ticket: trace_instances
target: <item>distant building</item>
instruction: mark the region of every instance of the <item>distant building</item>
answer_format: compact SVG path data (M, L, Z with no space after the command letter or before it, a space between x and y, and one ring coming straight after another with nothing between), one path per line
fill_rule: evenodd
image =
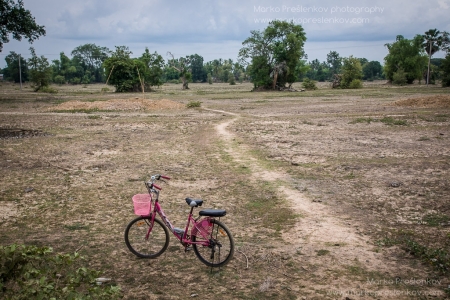
M0 74L0 81L3 81L4 77L3 78L3 74Z

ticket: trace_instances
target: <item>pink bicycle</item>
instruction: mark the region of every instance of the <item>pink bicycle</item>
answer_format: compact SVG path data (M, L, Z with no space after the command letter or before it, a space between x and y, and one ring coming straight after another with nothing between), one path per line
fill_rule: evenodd
M151 180L145 183L148 190L148 194L138 194L133 196L134 210L138 217L130 222L125 231L125 242L130 251L137 256L141 258L156 258L162 254L167 248L169 244L169 229L181 243L185 248L185 252L193 249L195 254L201 262L211 267L220 267L228 263L233 256L234 252L234 240L228 228L221 222L217 219L226 215L226 210L214 209L207 209L199 211L199 217L194 220L193 213L193 209L203 205L203 200L197 199L185 198L186 202L191 208L186 225L184 229L174 227L169 220L162 209L159 200L159 193L161 189L154 181L164 179L169 180L169 177L158 174L151 176ZM157 213L163 221L156 218Z

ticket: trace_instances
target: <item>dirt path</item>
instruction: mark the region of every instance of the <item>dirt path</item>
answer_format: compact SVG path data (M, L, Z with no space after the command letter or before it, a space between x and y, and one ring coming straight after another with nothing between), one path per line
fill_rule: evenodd
M241 117L237 114L220 111L214 111L234 117L216 126L217 133L224 142L226 152L238 163L246 166L251 171L250 180L261 180L278 184L278 195L288 200L292 207L301 217L295 226L287 230L283 235L285 245L284 249L276 249L295 257L299 257L298 262L303 270L311 274L310 282L305 283L303 279L298 284L312 291L325 290L338 293L343 292L340 296L350 295L349 299L359 298L358 291L364 290L374 296L383 295L382 299L400 299L404 297L398 294L394 295L398 286L394 284L383 284L382 280L390 280L401 274L408 274L409 267L390 254L390 249L377 253L373 244L368 237L359 232L358 224L349 219L334 212L332 207L318 202L314 202L294 187L293 183L288 174L278 170L269 170L252 155L248 146L243 143L234 142L239 138L227 129L234 122ZM345 294L346 291L354 291L353 298L350 294ZM435 293L440 291L429 291L425 293Z

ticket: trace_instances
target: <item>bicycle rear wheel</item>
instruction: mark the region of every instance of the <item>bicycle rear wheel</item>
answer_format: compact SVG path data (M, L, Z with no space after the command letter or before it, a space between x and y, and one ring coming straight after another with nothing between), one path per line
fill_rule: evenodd
M197 244L192 244L194 252L201 262L211 267L220 267L227 264L233 256L234 252L234 240L228 228L224 224L217 220L211 218L211 228L209 236L209 241L200 234L196 234L192 235L192 242L208 242L208 246Z
M130 251L137 256L143 258L155 258L161 255L167 248L169 244L169 233L167 228L159 219L155 219L150 233L147 240L146 236L151 226L151 219L149 216L143 217L142 216L135 219L129 223L125 231L125 242Z

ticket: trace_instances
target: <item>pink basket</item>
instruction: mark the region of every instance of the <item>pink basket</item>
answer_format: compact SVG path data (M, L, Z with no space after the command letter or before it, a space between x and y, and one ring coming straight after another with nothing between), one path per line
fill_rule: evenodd
M134 208L134 213L137 215L148 215L150 214L151 206L151 199L149 194L137 194L132 197Z

